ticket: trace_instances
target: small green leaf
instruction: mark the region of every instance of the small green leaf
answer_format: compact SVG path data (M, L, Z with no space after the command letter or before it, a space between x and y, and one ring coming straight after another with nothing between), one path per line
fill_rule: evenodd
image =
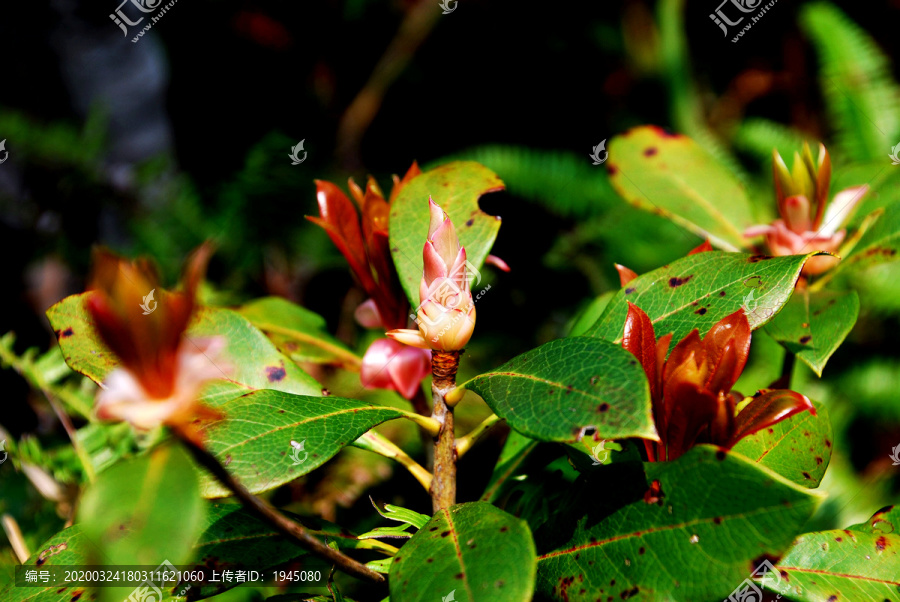
M238 312L255 326L267 334L280 351L295 361L331 364L337 364L349 369L359 370L361 359L343 344L328 333L324 318L315 313L279 297L265 297L251 302L239 308Z
M750 574L751 561L764 555L778 556L813 513L821 498L736 454L713 446L699 445L674 462L650 463L616 463L597 470L564 494L562 504L555 509L554 519L535 533L539 550L547 550L538 557L537 595L547 599L567 599L571 602L601 599L666 600L722 600Z
M883 508L877 512L866 522L854 525L849 527L850 530L858 531L880 535L900 535L900 506L892 505Z
M61 531L42 544L22 566L39 571L51 567L82 566L90 564L92 559L100 557L101 552L82 531L77 524ZM57 583L44 587L16 587L13 581L5 587L0 587L0 600L7 602L58 602L62 600L69 600L80 591L84 592L85 587L69 587L64 583ZM65 592L69 592L68 597L62 599L59 590L65 587ZM10 578L13 571L10 566Z
M511 429L495 466L488 484L481 498L482 501L495 502L502 489L503 485L515 474L539 444L539 442L525 436Z
M635 437L656 439L657 435L652 418L648 383L643 369L631 354L619 346L600 339L585 337L571 337L550 342L517 357L497 369L475 377L462 385L480 395L496 414L507 421L510 427L531 438L543 441L573 442L590 433L608 439Z
M800 485L810 488L818 487L830 462L832 449L833 433L827 410L824 405L814 402L817 413L814 417L810 412L804 411L754 434L743 438L733 447L734 451Z
M178 445L166 445L154 449L150 454L120 462L99 475L97 481L88 488L81 500L79 512L79 523L84 534L102 550L104 557L94 559L96 563L113 562L120 565L150 565L157 566L166 560L174 564L182 564L190 555L191 547L203 525L204 505L199 495L197 474L185 451Z
M711 251L700 253L679 259L668 265L638 277L616 295L596 323L588 330L587 335L621 343L628 301L641 308L651 318L657 338L673 332L673 341L679 341L697 327L702 336L719 320L745 306L754 308L747 313L751 328L755 329L766 323L787 302L793 291L803 265L815 253L777 257Z
M765 326L765 331L783 346L809 366L820 377L828 360L842 343L855 324L859 313L859 299L856 291L820 291L811 293L808 289L796 292L780 312Z
M896 600L900 591L900 535L894 532L888 534L859 530L848 529L808 533L799 537L787 553L776 565L781 578L776 584L768 584L766 589L787 595L789 599L804 602L817 602L825 600Z
M868 229L853 248L834 270L835 273L863 270L874 265L900 260L900 202L896 201L884 207L884 213Z
M209 383L200 399L213 407L257 389L276 389L300 395L321 395L321 386L310 376L280 353L266 336L235 311L217 308L201 308L194 317L186 335L187 339L226 336L226 347L216 361L218 365L229 366L232 370L224 381L227 370L223 369L223 380ZM85 293L68 297L48 309L47 315L56 333L66 361L71 368L99 383L119 364L118 360L99 338L90 316L84 307Z
M573 321L567 336L580 336L586 334L590 328L599 318L605 310L609 303L616 294L617 291L607 291L591 301L586 308L579 313Z
M220 408L226 413L224 420L213 423L207 428L207 447L253 494L269 490L310 472L324 463L371 428L385 421L405 416L405 411L385 406L376 406L345 398L300 396L274 390L260 390L233 400ZM204 472L201 487L203 497L212 498L228 496L230 492L210 475Z
M428 201L430 195L452 220L461 244L466 248L467 258L476 268L481 266L489 253L500 227L500 218L486 214L479 208L478 201L483 194L504 189L504 184L495 173L478 163L470 161L455 161L425 172L411 180L401 191L391 205L389 234L392 257L404 289L413 308L419 305L419 287L423 272L423 247L427 238L430 220Z
M747 240L743 236L744 229L753 224L751 209L745 190L729 171L691 139L682 135L669 133L656 126L640 126L612 139L609 145L609 161L607 165L611 183L618 193L630 203L642 209L662 215L703 238L710 238L717 247L735 251L747 247Z
M464 602L484 601L531 602L535 576L535 549L530 530L526 523L485 502L470 502L438 511L426 525L404 545L395 557L390 572L390 596L392 602L416 602L427 599Z

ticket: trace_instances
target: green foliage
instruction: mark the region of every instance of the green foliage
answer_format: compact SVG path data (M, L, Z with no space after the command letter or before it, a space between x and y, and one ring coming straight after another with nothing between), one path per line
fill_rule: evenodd
M267 334L279 350L296 362L307 362L336 364L351 368L358 368L362 360L327 332L325 320L319 315L279 297L267 297L252 301L239 308L238 312L255 326Z
M891 600L900 589L900 537L893 527L897 520L896 512L887 508L875 514L867 523L846 529L807 533L799 537L776 566L782 577L774 583L766 583L766 590L785 594L792 600L807 602L838 596L854 600Z
M701 335L722 318L742 308L751 294L758 307L769 311L749 312L747 317L752 328L758 328L767 322L789 299L805 262L812 254L777 257L759 256L714 251L700 253L680 259L668 265L634 279L611 300L597 322L587 331L586 335L621 342L628 302L635 304L648 314L658 337L672 332L674 341L679 341L693 329L698 328Z
M532 600L535 575L535 550L528 524L485 502L471 502L456 505L436 513L434 517L412 537L394 559L390 570L391 600L397 602L421 600L427 596L450 601L489 601L502 600L527 602Z
M825 291L811 292L807 289L794 293L789 301L765 328L766 332L807 365L820 376L829 358L838 348L855 325L859 311L859 299L856 291Z
M525 147L492 145L474 148L441 160L460 159L476 161L486 166L496 173L503 174L503 180L510 193L537 202L551 212L564 217L581 218L595 217L611 209L617 200L604 168L592 166L583 156L563 151L539 150Z
M871 37L833 4L826 2L810 2L800 8L800 25L815 47L819 61L819 78L838 148L846 157L859 161L885 159L891 147L900 140L900 90L892 78L888 61Z
M814 488L819 486L831 459L834 439L831 423L827 409L823 404L814 402L817 413L815 417L811 412L803 412L770 427L757 432L742 439L734 446L733 450L793 482L808 488Z
M716 246L733 252L746 246L742 230L753 223L752 213L743 187L727 170L691 139L681 135L670 134L655 126L643 126L629 131L613 139L609 146L611 159L608 164L611 183L625 200L639 208L665 216L701 237L710 239ZM728 203L719 202L727 197Z
M478 376L461 385L479 394L497 415L505 419L512 428L529 437L543 441L574 442L591 432L605 438L643 437L655 440L656 434L651 415L649 392L643 370L631 354L618 345L588 337L573 337L553 341L515 358L497 369Z
M310 472L324 463L371 428L385 421L406 416L406 411L383 406L375 406L354 400L335 397L315 397L295 395L271 389L263 389L232 400L221 407L226 418L209 426L207 446L236 477L254 493L269 490ZM210 475L204 475L202 493L206 498L226 497L230 492Z
M413 309L419 305L419 286L422 278L423 268L422 250L429 231L430 216L428 198L432 198L453 221L461 245L466 248L468 261L478 269L489 253L500 227L500 218L483 213L478 204L479 198L486 193L503 189L503 182L490 170L475 162L454 162L421 174L408 183L391 205L390 230L390 244L392 257L404 289Z
M227 338L225 348L216 361L221 365L222 374L229 379L215 381L205 389L201 399L211 405L221 405L250 391L272 389L300 395L320 395L322 387L304 371L278 351L269 339L238 313L226 309L202 308L186 334L188 338L203 338L223 335ZM99 383L118 365L118 360L102 343L84 306L85 294L69 296L49 309L47 315L59 339L59 344L69 366Z
M188 559L195 539L201 532L205 508L200 494L197 475L184 450L175 445L159 446L151 453L138 458L121 462L103 473L85 493L81 501L78 524L87 538L97 546L102 553L87 564L105 564L113 558L115 564L156 566L166 559L177 565Z
M554 513L555 520L537 534L539 544L537 592L555 599L590 600L607 595L644 600L675 598L683 600L721 599L747 576L750 561L764 554L776 555L786 548L821 500L817 496L736 454L700 445L675 462L640 465L635 463L615 464L598 472L568 495L568 502ZM620 485L613 490L604 485L612 479ZM709 559L714 559L716 569L710 572Z

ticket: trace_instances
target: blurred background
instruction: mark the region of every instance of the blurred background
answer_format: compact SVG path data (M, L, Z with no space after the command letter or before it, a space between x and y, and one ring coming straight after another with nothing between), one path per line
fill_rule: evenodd
M760 205L772 206L771 149L792 152L803 139L826 142L839 174L860 165L882 161L900 140L900 72L896 63L900 2L777 2L735 43L709 16L721 5L714 0L618 0L571 4L478 0L448 2L446 15L437 0L279 2L226 0L133 1L159 10L123 33L110 14L140 15L131 2L52 0L5 4L0 33L4 54L0 82L0 137L9 156L0 166L0 238L4 243L0 333L16 332L4 350L4 362L32 347L44 352L56 343L43 312L64 296L83 291L93 245L102 244L128 255L151 254L172 286L189 251L209 237L218 243L205 293L208 302L230 305L265 295L281 295L324 316L332 334L363 351L369 336L353 322L352 311L364 298L324 232L303 218L317 213L314 179L363 182L372 174L387 192L391 174L403 174L414 160L425 168L456 158L477 159L498 173L508 190L482 198L483 209L504 219L494 252L512 266L509 274L486 270L491 292L479 301L477 334L463 362L464 379L567 332L575 316L596 296L619 287L614 262L644 273L680 257L702 241L659 217L630 208L610 187L604 167L591 165L591 148L637 124L654 123L691 136L733 170ZM884 452L900 441L900 284L900 268L890 263L847 285L860 290L860 321L820 378L799 365L793 387L828 405L836 433L836 453L823 486L830 494L814 529L861 521L900 493L900 480ZM276 503L341 522L372 514L365 494L390 480L390 467L349 449L333 461L332 470L274 492ZM2 370L1 439L32 441L29 451L64 488L80 478L53 449L67 438L56 415L15 370ZM62 527L66 513L8 465L0 467L0 513L15 514L32 549ZM757 334L747 388L762 387L779 375L783 351L764 334ZM336 394L398 399L394 394L360 392L357 375L326 370L314 373ZM412 507L428 505L407 475L397 475L385 499ZM460 497L477 496L487 471L470 458L459 468L477 476ZM472 404L462 422L475 424L486 411ZM293 166L289 153L302 140L306 160ZM503 434L498 433L483 453L497 455ZM0 538L0 555L13 559L5 539ZM883 193L897 196L898 180ZM152 15L158 20L139 37Z

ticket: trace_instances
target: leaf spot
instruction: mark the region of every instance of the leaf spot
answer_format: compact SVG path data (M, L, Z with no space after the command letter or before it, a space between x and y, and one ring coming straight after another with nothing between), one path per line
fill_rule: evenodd
M671 288L675 288L680 286L686 283L693 278L693 275L689 275L683 278L678 277L674 277L669 279L668 283Z

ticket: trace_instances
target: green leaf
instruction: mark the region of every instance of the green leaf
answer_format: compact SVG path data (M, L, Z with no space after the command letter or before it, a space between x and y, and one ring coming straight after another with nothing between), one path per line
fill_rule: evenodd
M481 266L489 253L500 227L500 218L486 214L479 208L478 201L483 194L504 189L504 184L495 173L478 163L470 161L457 161L432 169L417 176L404 187L391 205L389 234L392 256L404 289L413 307L419 306L419 286L423 272L423 247L427 238L430 220L428 201L429 196L448 214L454 225L461 244L466 248L468 261L477 267Z
M806 289L796 292L778 314L765 326L765 331L783 346L809 366L820 377L828 360L842 343L855 324L859 313L859 299L856 291L821 291L813 292Z
M42 544L39 548L22 566L38 570L56 566L82 566L90 564L90 559L99 557L101 552L84 534L77 524L61 531ZM85 591L83 587L69 587L62 583L51 584L46 587L17 587L11 582L4 588L0 588L0 600L7 602L58 602L62 600L69 600L79 591ZM63 588L68 597L62 599L59 590Z
M410 526L414 527L414 531L420 529L430 520L430 516L424 515L414 511L394 505L386 504L383 512L370 496L370 500L378 513L383 517L387 519L401 522L401 525L384 527L377 527L369 531L358 536L361 539L369 539L381 537L390 537L407 539L411 537L414 533L407 530Z
M208 426L206 446L242 484L255 493L269 490L310 472L324 463L371 428L385 421L405 416L406 412L392 407L376 406L345 398L300 396L274 390L260 390L233 400L223 407L225 418ZM228 496L230 492L205 472L201 481L201 490L204 497L213 498ZM292 446L292 441L303 448Z
M721 600L748 576L751 561L764 555L778 556L812 514L821 498L734 453L712 446L698 445L676 461L661 463L616 463L598 470L567 494L562 505L555 510L555 521L535 533L539 550L547 550L538 557L537 595L547 598L575 601L604 599L665 600Z
M813 402L817 412L816 417L807 411L802 412L754 434L743 438L733 447L733 451L740 453L752 461L768 468L793 482L808 488L818 487L830 462L834 437L832 427L826 407L818 402Z
M854 525L849 527L850 530L858 531L880 535L885 534L900 535L900 506L892 505L883 508L877 512L866 522Z
M267 334L279 350L297 362L309 362L341 365L345 368L359 370L361 359L343 344L328 333L325 320L317 314L279 297L264 297L239 307L238 312L255 326Z
M631 354L618 345L588 337L571 337L550 342L514 358L505 365L467 381L462 386L479 394L497 415L506 420L510 427L531 438L543 441L572 442L579 440L592 429L596 436L609 439L632 437L656 439L657 435L652 417L648 383L643 369Z
M728 170L691 139L683 135L669 133L656 126L641 126L630 130L612 140L609 145L609 160L607 167L612 185L625 200L639 208L664 216L703 238L710 238L715 246L733 251L747 247L747 241L743 236L744 229L753 224L751 208L744 189Z
M586 334L590 328L599 318L605 310L609 303L616 294L617 291L608 291L593 299L575 318L572 323L567 336L580 336Z
M804 263L814 254L774 257L714 251L700 253L679 259L668 265L638 277L616 295L598 320L588 331L587 335L621 343L628 302L632 302L646 312L651 319L657 338L673 332L673 341L677 342L697 327L703 336L717 321L741 308L749 301L756 304L756 310L747 313L751 328L755 329L766 323L787 301L791 295Z
M781 577L777 584L770 584L766 589L786 594L790 600L808 602L828 600L896 600L900 591L900 536L896 532L888 534L847 529L808 533L800 536L788 552L776 565Z
M868 229L853 248L834 270L835 274L847 271L860 271L875 265L897 261L900 257L900 202L895 202L884 207L884 212Z
M257 570L264 570L276 568L291 561L291 570L321 570L324 575L332 569L326 561L312 556L305 550L240 505L210 503L205 529L194 546L194 559L196 570L212 568L218 571L251 567ZM360 549L389 549L381 543L361 541L342 528L326 521L284 513L292 519L306 527L309 533L323 541L337 542L339 548ZM234 587L235 583L222 582L218 584L208 584L199 588L200 596L207 597Z
M280 353L266 336L236 312L225 309L203 307L194 317L186 335L187 339L223 336L227 338L226 347L215 363L233 368L228 380L214 381L206 387L200 399L209 405L216 406L252 391L263 389L275 389L300 395L320 395L322 388L314 379ZM85 293L68 297L48 309L47 315L56 333L67 364L74 370L99 383L119 364L118 360L100 339L84 306Z
M535 549L530 530L526 523L485 502L471 502L438 511L426 525L404 545L394 559L390 573L390 596L392 602L416 602L427 599L441 599L449 601L531 602L535 576Z
M481 501L494 502L502 490L503 485L518 471L531 453L540 443L521 434L514 430L510 430L495 466L488 484L481 498Z
M121 462L102 473L80 500L79 523L85 535L101 549L107 561L122 565L157 565L166 560L178 565L188 559L192 545L202 528L204 506L199 494L197 474L187 455L179 445L166 445L157 448L147 455Z

